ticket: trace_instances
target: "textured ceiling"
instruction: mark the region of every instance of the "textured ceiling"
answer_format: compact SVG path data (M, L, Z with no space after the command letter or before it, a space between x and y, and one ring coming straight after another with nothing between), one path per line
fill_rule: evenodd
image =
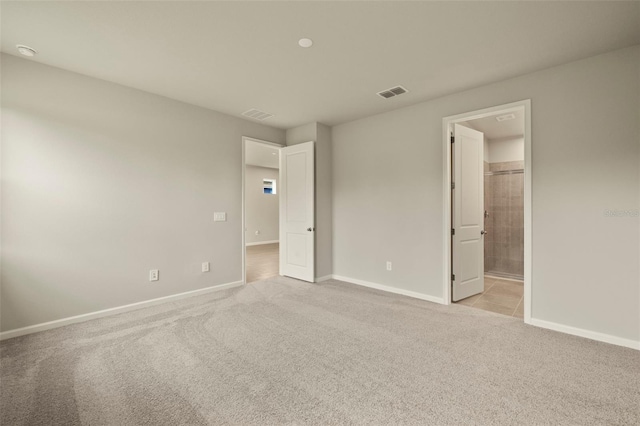
M640 2L180 2L55 2L1 2L2 52L17 54L15 44L31 45L40 52L33 60L237 116L252 107L275 115L263 123L284 129L315 121L333 125L622 47L640 43ZM385 101L374 93L401 84L410 92ZM304 50L296 44L300 37L311 37L316 44Z

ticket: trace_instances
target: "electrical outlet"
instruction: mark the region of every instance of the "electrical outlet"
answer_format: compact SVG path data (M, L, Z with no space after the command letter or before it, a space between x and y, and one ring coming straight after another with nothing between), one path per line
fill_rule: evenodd
M259 235L260 233L259 229L258 231L257 229L255 232L255 235Z
M157 269L153 269L149 271L149 281L158 281L159 279L159 270Z
M209 272L210 270L210 263L208 262L203 262L202 265L202 272Z
M392 263L391 261L387 261L386 264L386 269L387 271L391 271L392 269Z

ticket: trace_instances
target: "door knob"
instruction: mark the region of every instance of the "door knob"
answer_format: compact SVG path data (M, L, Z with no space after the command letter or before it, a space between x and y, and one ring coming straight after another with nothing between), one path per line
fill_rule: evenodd
M308 229L307 227L307 231L311 232L315 230L315 228L313 228L309 227Z
M488 232L484 230L481 230L481 235L489 234L488 233Z

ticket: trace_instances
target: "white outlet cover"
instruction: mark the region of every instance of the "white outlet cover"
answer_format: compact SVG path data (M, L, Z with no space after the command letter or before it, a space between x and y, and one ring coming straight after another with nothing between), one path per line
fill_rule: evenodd
M159 279L159 270L155 269L153 269L149 271L149 281L158 281Z
M202 265L202 272L209 272L210 270L210 263L208 262L203 262Z

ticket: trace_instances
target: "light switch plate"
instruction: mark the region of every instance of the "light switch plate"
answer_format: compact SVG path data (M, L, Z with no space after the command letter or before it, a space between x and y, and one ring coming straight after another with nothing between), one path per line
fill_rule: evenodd
M226 221L226 212L214 212L214 221L217 222L222 222Z

